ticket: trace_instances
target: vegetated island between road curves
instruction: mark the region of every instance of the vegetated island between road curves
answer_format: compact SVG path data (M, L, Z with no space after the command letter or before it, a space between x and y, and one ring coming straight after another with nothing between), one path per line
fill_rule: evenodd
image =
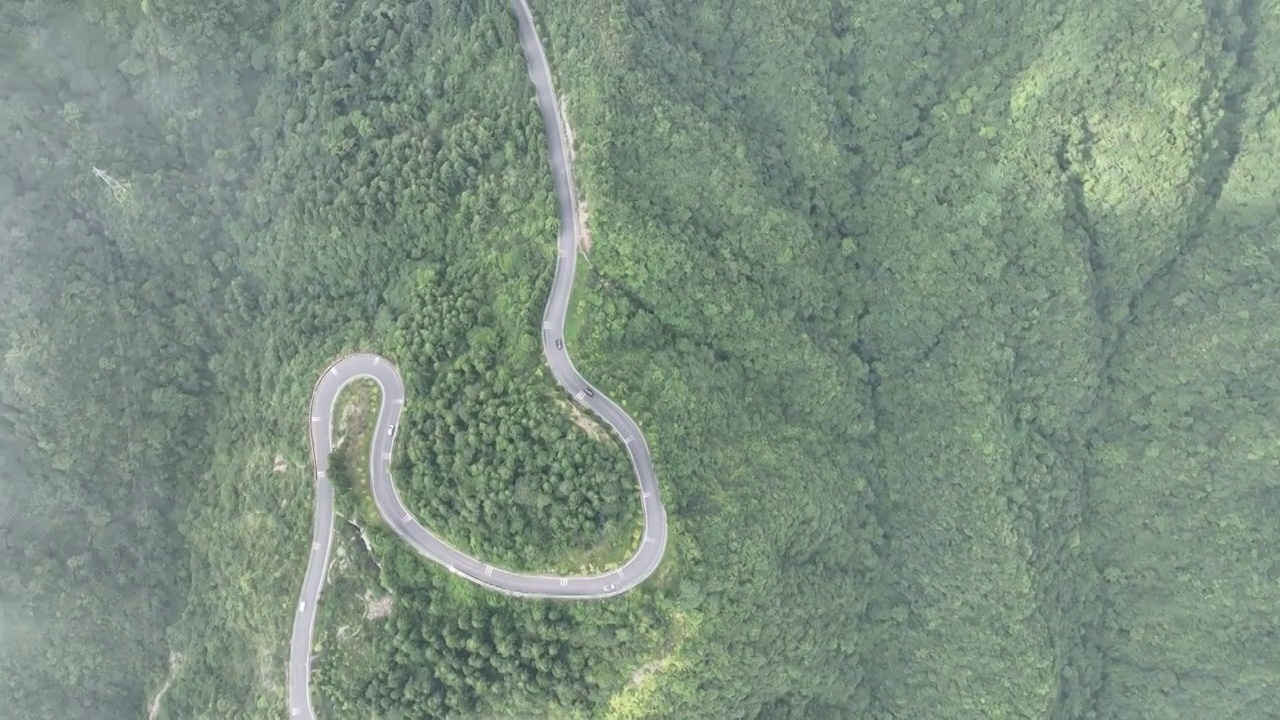
M559 599L599 599L621 594L639 585L655 571L664 555L668 524L646 440L634 420L602 393L592 388L574 367L562 338L576 266L578 239L578 205L568 155L567 136L552 82L550 70L527 0L512 0L521 42L548 141L559 212L558 254L552 286L544 312L541 338L544 355L558 384L616 431L628 453L639 485L644 518L643 539L631 557L617 569L596 576L555 576L519 573L501 569L461 552L421 525L403 505L389 470L396 429L406 399L403 380L393 362L371 353L346 356L327 368L314 387L309 420L315 491L312 545L293 626L290 647L288 697L291 716L314 720L309 683L316 609L325 580L334 527L334 490L326 475L332 444L332 410L341 390L353 380L368 378L380 385L382 400L370 446L370 488L374 502L385 523L418 553L477 585L512 596Z

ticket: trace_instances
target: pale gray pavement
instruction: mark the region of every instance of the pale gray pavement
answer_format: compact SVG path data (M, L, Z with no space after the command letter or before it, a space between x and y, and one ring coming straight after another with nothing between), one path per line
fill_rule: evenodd
M288 698L291 717L315 720L309 689L311 652L317 608L328 565L334 524L333 489L327 477L334 403L343 387L355 379L370 378L382 388L382 401L370 448L370 474L373 499L384 521L418 553L477 585L513 596L560 599L598 599L618 595L636 587L656 570L664 554L667 537L667 522L647 444L638 426L620 407L594 388L577 372L565 347L557 348L555 341L562 337L576 266L578 241L577 198L569 161L567 136L554 91L550 70L527 0L512 0L524 53L548 139L560 220L555 274L543 318L542 347L555 380L581 404L594 412L617 433L630 457L637 480L644 518L644 536L632 556L616 570L594 576L564 577L513 572L487 564L456 549L422 526L404 506L389 470L396 431L406 398L402 378L392 362L372 354L347 355L324 372L313 390L310 418L311 453L315 469L315 499L312 545L294 622L290 646Z

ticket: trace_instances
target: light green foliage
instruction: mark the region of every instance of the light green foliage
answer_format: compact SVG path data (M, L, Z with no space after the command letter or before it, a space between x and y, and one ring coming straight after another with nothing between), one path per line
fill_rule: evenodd
M1101 641L1111 669L1098 705L1110 717L1180 718L1198 716L1241 718L1264 716L1274 710L1268 690L1280 682L1280 656L1274 643L1275 609L1280 600L1280 539L1276 533L1276 478L1279 467L1280 335L1273 320L1277 311L1276 282L1280 243L1275 191L1280 184L1274 160L1280 145L1280 115L1275 109L1278 23L1273 12L1242 20L1257 35L1244 61L1252 63L1227 136L1233 163L1218 175L1214 203L1194 219L1201 230L1185 237L1185 251L1134 305L1137 317L1111 367L1114 386L1111 404L1098 432L1097 528L1104 551L1098 555L1109 600Z

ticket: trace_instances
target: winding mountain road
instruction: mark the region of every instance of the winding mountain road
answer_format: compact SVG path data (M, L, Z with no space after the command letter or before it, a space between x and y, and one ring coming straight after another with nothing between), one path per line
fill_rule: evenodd
M312 546L293 626L288 669L288 699L291 717L315 720L309 684L316 610L325 581L331 548L334 522L334 490L326 475L332 445L332 413L336 399L348 383L365 377L380 385L382 400L370 448L370 479L373 499L385 523L418 553L477 585L512 596L560 599L599 599L621 594L639 585L656 570L664 554L667 537L667 522L647 443L637 424L615 403L589 385L576 369L561 340L576 266L578 239L578 206L568 153L567 137L552 83L550 70L527 0L512 0L524 54L546 131L559 210L558 254L553 282L544 314L541 337L543 350L556 382L581 404L594 412L618 434L628 453L638 482L644 517L644 537L633 554L621 567L601 575L564 577L512 572L486 563L455 548L420 524L404 506L389 471L395 436L406 399L403 381L397 368L387 359L369 353L346 356L329 367L317 382L312 395L310 422L311 453L315 471L315 497Z

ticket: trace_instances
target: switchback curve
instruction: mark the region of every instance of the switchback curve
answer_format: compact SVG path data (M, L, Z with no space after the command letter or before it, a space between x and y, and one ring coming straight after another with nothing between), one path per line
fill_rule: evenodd
M555 273L544 313L541 336L543 351L556 382L578 402L594 412L618 434L628 453L638 482L644 517L644 537L632 555L620 568L595 576L556 576L514 572L499 568L459 551L420 524L402 504L389 468L399 418L407 398L399 371L389 360L373 354L354 354L338 360L322 374L313 391L309 421L315 492L312 544L290 642L288 697L290 716L316 720L310 697L310 665L317 606L325 580L332 543L334 490L327 476L329 455L332 449L332 409L342 389L352 381L366 377L380 385L382 400L370 447L370 482L374 502L387 525L418 553L477 585L512 596L557 599L599 599L621 594L639 585L656 570L666 549L667 521L647 443L637 424L617 404L588 384L575 368L562 339L576 267L578 240L578 204L568 154L568 143L547 60L527 0L512 0L521 42L548 140L560 222Z

